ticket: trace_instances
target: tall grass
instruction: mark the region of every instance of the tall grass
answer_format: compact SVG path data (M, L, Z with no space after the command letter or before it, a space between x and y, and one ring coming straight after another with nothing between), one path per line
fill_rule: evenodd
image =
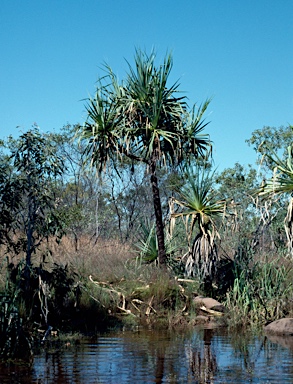
M233 286L226 294L226 305L228 309L231 325L239 325L244 326L254 324L263 324L289 315L292 311L291 299L293 294L293 285L292 283L293 271L286 258L282 257L273 257L263 257L252 263L242 270L236 269L236 274Z
M82 236L79 241L79 246L78 250L75 249L74 240L69 237L64 237L60 244L53 243L49 245L52 253L51 261L65 265L65 264L69 264L83 277L87 277L91 275L98 279L107 280L118 280L124 277L128 272L127 264L128 260L134 258L130 244L125 243L123 244L117 240L107 240L99 239L96 243L90 237Z

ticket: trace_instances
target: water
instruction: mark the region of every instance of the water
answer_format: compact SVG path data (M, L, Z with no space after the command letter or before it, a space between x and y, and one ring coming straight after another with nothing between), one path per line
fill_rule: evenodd
M153 331L122 332L100 337L93 341L83 340L80 345L70 345L61 349L48 351L35 356L33 369L28 372L26 368L14 367L0 370L0 383L78 384L105 383L109 384L132 383L280 383L293 383L293 336L282 338L259 336L253 336L249 333L228 334L226 329L198 329L191 332L179 331L175 332Z

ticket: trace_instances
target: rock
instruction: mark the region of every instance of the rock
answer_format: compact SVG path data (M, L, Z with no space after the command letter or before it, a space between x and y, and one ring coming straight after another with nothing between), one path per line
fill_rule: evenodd
M276 320L264 327L264 330L269 333L279 335L293 335L293 318L285 318L277 320Z
M293 337L291 337L287 335L283 335L269 334L268 332L267 337L271 342L272 342L280 345L285 348L287 348L291 350L293 350Z
M216 300L212 298L206 297L198 296L193 299L194 303L195 303L201 306L201 305L205 306L205 308L220 312L225 312L225 308L221 303Z

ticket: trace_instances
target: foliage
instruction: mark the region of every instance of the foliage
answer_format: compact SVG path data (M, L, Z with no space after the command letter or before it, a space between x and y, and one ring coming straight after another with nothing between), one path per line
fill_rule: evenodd
M7 295L15 298L15 305L18 309L21 317L25 320L25 325L31 327L33 323L38 324L45 327L58 325L60 327L61 323L69 314L65 312L70 308L70 296L74 297L74 292L77 279L77 274L68 265L64 265L54 263L49 269L45 263L36 267L31 266L30 271L30 283L27 287L27 282L26 265L22 262L16 264L10 263L8 269L9 274L7 278Z
M24 360L31 363L32 357L32 339L29 333L25 329L21 313L21 309L19 305L20 299L20 291L19 287L11 282L10 277L10 269L8 263L8 258L6 258L6 273L5 286L1 292L0 297L0 360ZM5 273L5 264L4 262L0 271Z
M40 133L38 128L34 127L33 129L21 135L18 140L10 139L8 147L11 153L8 170L1 173L0 186L0 203L1 219L0 226L1 242L5 244L8 249L13 249L15 253L25 252L26 256L26 265L31 266L31 256L41 244L44 239L48 239L51 236L61 237L63 233L63 228L62 221L58 214L58 202L55 197L54 188L56 182L56 178L61 174L63 167L62 159L55 155L56 149L54 144L49 140L49 137ZM5 168L5 161L0 165ZM17 233L17 238L12 236Z
M187 112L187 107L184 97L176 97L178 86L177 82L168 89L167 82L173 64L171 55L167 55L162 65L156 69L154 52L149 56L137 50L135 58L135 68L129 67L129 72L124 83L120 84L109 66L106 66L106 75L99 80L95 99L90 99L87 109L90 117L83 128L82 135L89 140L91 145L88 149L92 156L92 161L101 172L111 159L115 163L119 157L124 155L134 161L142 161L150 166L152 161L158 160L159 164L164 163L182 162L188 158L191 153L195 156L204 155L209 144L207 135L200 135L207 124L201 119L209 104L209 99L198 110L194 107L191 114Z
M284 203L284 199L274 196L265 199L255 193L262 181L261 174L254 168L250 165L246 168L237 162L233 168L228 168L216 175L216 187L220 198L228 200L227 211L228 214L220 227L219 232L221 237L220 254L233 258L239 247L241 248L242 239L248 239L252 248L256 251L270 252L273 250L278 252L283 249L285 234L283 227Z
M252 135L250 139L245 141L249 144L248 145L253 147L253 148L259 156L258 160L258 164L265 166L266 173L272 166L272 159L267 155L273 152L279 155L277 156L283 159L286 155L286 150L288 146L292 143L292 127L293 126L289 125L285 127L282 126L277 128L275 127L266 126L261 129L258 129L252 132Z
M285 260L279 257L252 262L248 268L239 268L236 263L235 275L236 274L232 289L227 294L226 304L228 308L232 325L247 325L255 323L266 323L284 317L289 313L290 307L288 306L289 300L292 294L293 288L291 280L292 276L292 272L291 267L288 267Z
M150 263L158 261L158 246L157 239L155 231L155 224L151 225L150 223L145 224L141 223L140 230L138 240L135 244L135 250L139 253L138 260L141 263ZM170 233L165 233L165 247L167 252L168 258L167 263L170 268L175 272L179 273L180 267L179 262L174 256L178 248L175 237L170 235Z
M216 220L224 214L226 205L225 200L219 200L216 192L213 188L214 178L214 174L210 174L209 170L198 168L194 174L188 169L186 176L186 184L178 190L178 199L173 198L173 204L178 206L177 212L173 206L172 208L171 219L182 218L188 235L190 249L186 261L185 269L187 276L200 276L205 281L212 280L215 275L216 265L218 261L217 246L216 248L215 240L218 235L217 226L219 225ZM194 231L196 235L194 239Z
M168 87L167 83L172 67L172 55L167 55L162 65L155 67L155 54L148 55L140 51L136 51L134 68L129 65L129 71L124 82L120 84L110 67L106 65L106 76L99 79L96 94L94 99L90 99L87 106L88 118L80 133L81 138L87 140L88 144L87 152L91 159L92 164L101 172L109 165L115 167L117 161L127 158L133 168L138 163L145 164L150 173L152 187L154 210L156 221L156 233L158 240L159 260L161 264L165 264L167 259L165 247L161 200L156 171L161 166L175 166L188 161L193 157L204 156L210 145L208 136L201 133L207 124L203 121L203 115L209 104L209 99L198 108L194 107L189 111L184 97L178 97L178 82Z
M258 190L258 194L267 198L273 196L279 195L289 197L289 202L287 210L287 215L285 219L285 229L287 237L288 243L288 248L291 255L293 251L293 201L292 197L293 187L293 164L292 160L293 148L293 143L287 147L287 157L283 160L279 158L277 154L273 153L268 153L266 156L270 161L274 168L273 171L273 176L269 179L263 182L261 186Z
M48 292L44 277L46 273L42 267L36 269L32 263L32 255L42 248L43 259L46 253L42 244L54 236L58 241L64 233L64 223L59 214L56 192L58 178L64 170L62 158L57 155L56 143L51 134L41 134L37 126L36 126L16 139L10 137L6 144L6 154L1 157L0 196L0 241L10 255L25 255L25 263L19 262L16 267L11 262L8 267L9 271L1 303L1 356L6 359L10 358L25 357L27 352L29 359L31 355L31 341L25 329L27 322L42 319L48 325Z

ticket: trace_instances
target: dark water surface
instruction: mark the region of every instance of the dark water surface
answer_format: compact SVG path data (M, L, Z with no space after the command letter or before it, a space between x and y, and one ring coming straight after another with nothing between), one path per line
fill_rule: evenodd
M69 346L60 350L52 350L35 356L33 368L30 372L26 368L14 367L7 369L2 368L0 372L0 383L42 383L63 384L72 383L76 384L107 383L226 383L293 383L293 335L285 338L268 338L264 335L258 336L242 333L228 334L226 329L197 329L191 332L177 331L178 332L150 331L122 332L99 337L94 341L83 340L80 345Z

